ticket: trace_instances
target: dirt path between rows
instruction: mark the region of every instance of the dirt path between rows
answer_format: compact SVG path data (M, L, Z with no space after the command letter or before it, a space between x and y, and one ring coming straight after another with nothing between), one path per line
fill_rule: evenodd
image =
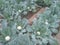
M32 15L31 13L28 17L29 19L27 20L29 20L29 24L32 24L33 19L37 17L37 14L42 13L44 12L45 8L40 8L42 9L38 9L40 10L38 11ZM31 15L33 16L30 16ZM31 18L29 18L29 17L30 17Z

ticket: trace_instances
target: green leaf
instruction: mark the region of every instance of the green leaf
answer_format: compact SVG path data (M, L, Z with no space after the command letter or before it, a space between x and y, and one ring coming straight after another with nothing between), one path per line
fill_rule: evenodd
M49 44L52 45L58 45L57 41L53 39L49 39Z

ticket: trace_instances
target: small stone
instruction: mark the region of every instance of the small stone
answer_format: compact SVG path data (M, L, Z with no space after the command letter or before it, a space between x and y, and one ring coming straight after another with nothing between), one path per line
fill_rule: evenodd
M38 30L37 34L40 35L41 34Z
M48 24L48 22L45 22L45 24Z
M5 39L7 41L11 40L10 39L10 36L6 36Z
M48 20L46 20L45 24L48 25Z
M17 29L20 30L23 28L20 26L18 26Z
M19 10L17 11L21 12L23 11Z
M30 9L30 7L27 7L27 9Z

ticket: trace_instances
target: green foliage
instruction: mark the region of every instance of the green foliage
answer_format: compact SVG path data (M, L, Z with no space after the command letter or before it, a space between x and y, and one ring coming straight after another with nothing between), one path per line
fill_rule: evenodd
M56 41L52 35L53 34L57 34L58 32L58 30L56 28L59 26L58 23L60 19L60 4L59 0L55 1L56 0L1 0L0 3L0 9L1 15L0 16L3 16L3 18L0 22L1 26L0 33L0 45L58 45L57 41ZM31 25L27 24L29 23L27 19L22 17L22 15L26 15L27 17L27 13L30 11L35 12L34 10L36 10L38 6L41 7L39 6L43 6L43 7L47 5L51 7L47 7L44 13L42 14L38 14L38 17L33 20L33 24Z
M53 0L37 0L36 3L40 6L44 7L48 6L48 7L52 4Z
M0 3L0 10L1 10L4 17L5 18L9 18L7 19L11 18L11 16L24 15L28 15L26 14L30 11L34 12L32 11L34 10L38 7L37 6L34 0L1 0Z

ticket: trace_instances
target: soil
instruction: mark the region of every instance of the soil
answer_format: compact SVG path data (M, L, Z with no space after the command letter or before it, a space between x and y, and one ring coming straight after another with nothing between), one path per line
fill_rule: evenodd
M31 25L33 20L33 19L37 17L37 14L42 13L44 12L45 8L43 8L39 9L36 13L30 13L27 17L29 21L30 26Z
M56 36L56 38L58 42L59 45L60 45L60 31Z

